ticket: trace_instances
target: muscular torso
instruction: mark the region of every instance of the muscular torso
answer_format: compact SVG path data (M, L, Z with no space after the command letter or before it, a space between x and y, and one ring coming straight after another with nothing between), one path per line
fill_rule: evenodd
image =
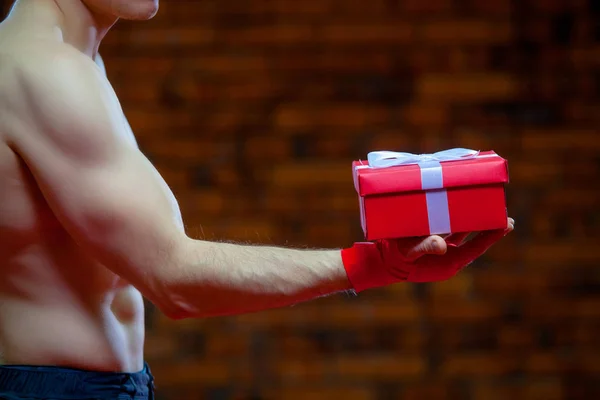
M11 147L11 140L19 135L29 135L9 115L14 115L14 107L23 107L23 94L16 92L10 82L14 81L15 64L27 62L28 53L45 44L30 36L17 37L13 31L0 27L0 364L55 365L87 369L134 372L143 368L144 314L142 297L136 289L85 254L72 239L53 215L25 164ZM174 212L179 213L175 205Z

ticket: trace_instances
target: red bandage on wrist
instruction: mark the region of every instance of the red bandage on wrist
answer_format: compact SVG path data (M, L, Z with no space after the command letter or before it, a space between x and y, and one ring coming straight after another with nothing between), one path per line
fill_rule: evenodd
M359 292L372 288L385 286L405 280L410 271L391 271L390 266L386 265L385 257L390 243L383 241L374 243L368 242L355 243L351 248L341 250L342 261L349 280L355 291Z

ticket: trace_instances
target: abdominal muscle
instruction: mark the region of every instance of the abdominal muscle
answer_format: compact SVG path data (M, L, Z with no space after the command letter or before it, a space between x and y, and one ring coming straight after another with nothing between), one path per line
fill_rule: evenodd
M0 142L0 364L56 366L103 371L136 372L143 368L144 306L141 294L129 284L84 254L52 214L24 164L6 145Z

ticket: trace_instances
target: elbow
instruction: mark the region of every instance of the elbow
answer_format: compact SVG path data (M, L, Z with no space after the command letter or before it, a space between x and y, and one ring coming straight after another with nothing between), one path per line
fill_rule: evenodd
M161 293L154 303L161 312L169 319L176 321L193 318L196 319L208 318L236 314L231 310L224 307L223 302L218 301L218 296L214 296L214 292L209 290L205 292L201 289L196 287L192 289L188 287L183 287L179 285L172 285L167 289L161 290Z
M138 279L136 286L149 301L151 303L168 318L174 320L182 320L190 317L187 307L183 304L180 292L177 289L177 285L175 284L176 278L173 269L164 267L158 268L146 269L147 273L142 279Z
M219 291L212 287L200 267L192 269L184 267L188 265L189 255L189 250L183 246L187 242L183 242L178 251L174 251L171 261L163 264L170 267L154 268L155 273L153 277L152 292L156 301L154 303L164 315L173 320L179 320L193 318L204 318L215 316L213 308Z
M155 299L151 302L168 318L177 321L185 319L192 318L193 314L190 309L190 308L180 301L177 300L176 296L171 295L168 293L162 292L159 296L155 296Z
M154 286L152 293L152 303L168 318L175 321L191 318L195 315L194 314L189 306L178 292L174 289L174 285L170 285L166 280L161 280L160 284Z
M196 315L190 306L189 297L183 294L187 292L182 285L184 273L181 266L185 264L186 254L184 245L186 241L181 241L179 246L177 246L170 251L168 259L163 261L160 266L153 267L153 273L151 279L150 291L153 296L153 304L168 318L176 321L194 317Z

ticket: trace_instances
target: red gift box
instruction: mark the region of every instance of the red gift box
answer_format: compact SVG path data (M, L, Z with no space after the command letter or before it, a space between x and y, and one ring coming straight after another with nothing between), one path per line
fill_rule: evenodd
M380 152L369 153L368 161L353 161L353 172L355 188L359 195L361 222L366 240L386 239L489 230L507 228L507 213L505 195L505 184L509 181L507 161L492 151L482 152L466 149L452 149L432 154L417 155L408 153Z

